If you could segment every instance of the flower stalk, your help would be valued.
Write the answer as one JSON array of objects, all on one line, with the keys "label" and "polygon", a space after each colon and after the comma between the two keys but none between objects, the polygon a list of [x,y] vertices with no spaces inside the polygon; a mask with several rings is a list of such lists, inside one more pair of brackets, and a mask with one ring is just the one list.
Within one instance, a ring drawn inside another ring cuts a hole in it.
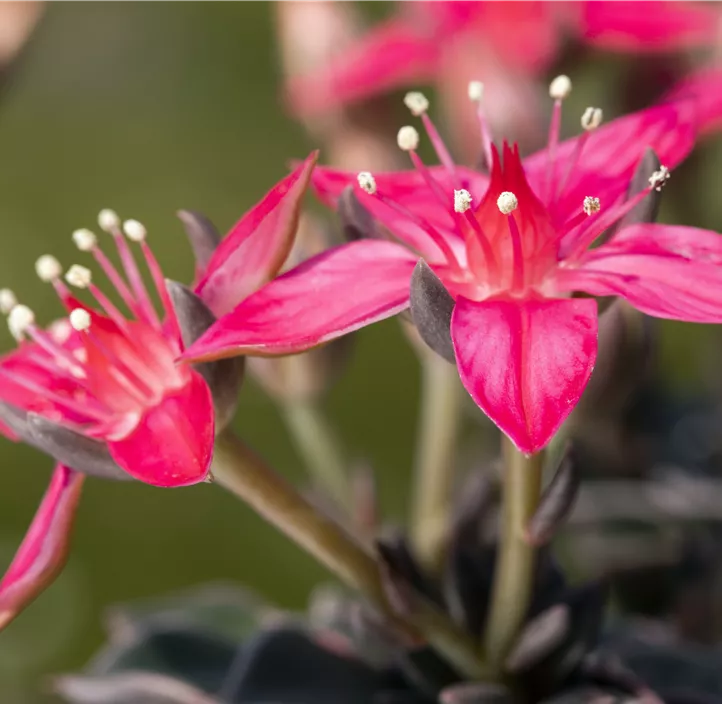
[{"label": "flower stalk", "polygon": [[383,613],[400,632],[415,640],[422,636],[461,673],[469,677],[478,678],[485,676],[485,669],[470,638],[420,595],[414,595],[413,625],[394,613],[386,598],[377,563],[369,552],[337,523],[317,510],[259,456],[229,431],[225,431],[217,439],[211,474],[214,480],[242,500],[323,564],[347,586],[360,592]]},{"label": "flower stalk", "polygon": [[524,535],[525,527],[537,508],[540,498],[544,452],[528,456],[520,452],[508,438],[504,437],[502,442],[504,462],[503,474],[502,525],[485,641],[488,657],[492,666],[498,671],[514,642],[525,619],[532,596],[537,549],[526,541]]},{"label": "flower stalk", "polygon": [[315,399],[298,398],[285,401],[280,405],[285,421],[297,449],[303,459],[307,470],[319,487],[344,511],[344,515],[350,515],[352,508],[352,494],[343,450],[339,438],[330,424],[327,417]]},{"label": "flower stalk", "polygon": [[411,536],[418,557],[427,568],[434,570],[438,568],[443,550],[443,543],[449,523],[448,519],[455,477],[454,466],[460,416],[462,389],[456,368],[437,354],[425,350],[420,356],[422,368],[422,388],[421,411],[416,451],[414,497],[413,495]]}]

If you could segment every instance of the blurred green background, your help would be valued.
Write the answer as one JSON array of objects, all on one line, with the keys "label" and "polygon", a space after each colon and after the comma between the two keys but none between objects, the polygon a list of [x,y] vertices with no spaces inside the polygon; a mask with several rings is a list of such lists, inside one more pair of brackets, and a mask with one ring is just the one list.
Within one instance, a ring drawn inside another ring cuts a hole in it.
[{"label": "blurred green background", "polygon": [[[35,278],[32,264],[41,253],[54,253],[66,266],[82,258],[69,239],[77,227],[94,227],[97,211],[107,206],[147,224],[151,244],[168,277],[189,281],[194,265],[175,211],[181,207],[202,210],[224,231],[284,173],[289,159],[303,157],[315,146],[282,110],[278,96],[280,79],[273,30],[273,6],[266,3],[190,3],[57,3],[48,7],[0,99],[0,286],[8,286],[46,322],[61,313],[52,289]],[[248,584],[282,606],[299,606],[324,572],[224,491],[210,486],[164,491],[137,484],[112,484],[87,481],[69,566],[57,583],[0,636],[0,697],[7,702],[43,702],[50,674],[79,668],[102,641],[101,613],[108,604],[177,589],[208,580],[234,580]],[[401,519],[409,476],[418,390],[418,365],[393,320],[361,332],[350,369],[328,398],[332,415],[353,454],[370,459],[378,472],[387,515]],[[8,563],[40,499],[51,469],[51,460],[26,447],[0,440],[0,566]],[[236,425],[239,431],[289,477],[300,479],[299,464],[272,403],[251,383],[246,383]],[[717,332],[702,327],[669,325],[663,352],[672,383],[689,386],[718,365]],[[680,221],[714,228],[722,222],[722,200],[716,195],[721,149],[712,145],[674,177],[697,195],[693,208],[668,210]],[[572,116],[593,97],[605,107],[626,67],[622,61],[594,58],[584,70]],[[14,344],[5,330],[0,335],[5,350]]]}]

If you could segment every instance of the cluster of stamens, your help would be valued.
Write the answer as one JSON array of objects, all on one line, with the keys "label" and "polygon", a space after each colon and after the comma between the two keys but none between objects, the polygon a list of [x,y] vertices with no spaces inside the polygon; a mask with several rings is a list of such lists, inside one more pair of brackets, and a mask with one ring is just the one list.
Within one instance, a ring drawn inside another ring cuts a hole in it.
[{"label": "cluster of stamens", "polygon": [[[0,375],[88,421],[107,419],[109,410],[89,396],[90,389],[86,387],[85,350],[82,345],[72,350],[65,345],[73,331],[85,334],[93,345],[106,359],[108,374],[137,402],[143,404],[154,395],[151,369],[143,363],[143,353],[128,328],[129,320],[93,282],[91,269],[75,263],[64,273],[56,257],[44,254],[36,261],[35,270],[40,279],[51,284],[67,309],[74,300],[66,284],[89,292],[97,304],[101,313],[114,323],[117,334],[123,337],[127,354],[122,358],[93,332],[93,314],[85,307],[73,307],[67,318],[55,322],[46,330],[36,325],[34,312],[27,306],[19,303],[11,289],[0,289],[0,312],[7,315],[9,331],[18,342],[28,338],[37,345],[35,349],[28,348],[28,361],[60,377],[67,376],[75,382],[77,392],[61,392],[39,387],[36,381],[21,372],[0,366]],[[178,338],[177,322],[165,286],[161,270],[146,241],[146,228],[136,220],[126,220],[123,224],[113,210],[102,210],[98,218],[99,227],[113,236],[125,278],[99,247],[96,235],[88,229],[80,229],[73,232],[72,239],[80,251],[91,253],[131,313],[131,318],[151,326],[159,335],[176,342]],[[139,245],[161,301],[166,321],[170,326],[170,333],[163,327],[129,246],[128,240]]]}]

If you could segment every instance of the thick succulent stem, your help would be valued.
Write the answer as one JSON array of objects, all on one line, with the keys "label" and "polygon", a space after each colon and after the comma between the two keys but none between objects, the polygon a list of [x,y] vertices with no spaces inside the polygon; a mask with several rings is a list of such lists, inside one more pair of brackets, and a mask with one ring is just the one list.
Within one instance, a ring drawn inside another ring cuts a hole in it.
[{"label": "thick succulent stem", "polygon": [[414,495],[413,499],[411,537],[419,559],[428,568],[434,570],[439,566],[446,531],[449,525],[449,513],[455,477],[455,457],[463,391],[456,367],[436,354],[429,353],[421,355],[423,378],[421,412],[416,451]]},{"label": "thick succulent stem", "polygon": [[348,469],[340,441],[317,402],[313,400],[303,399],[294,399],[283,403],[281,407],[289,431],[309,473],[321,489],[343,509],[346,515],[351,514],[352,494],[348,473]]},{"label": "thick succulent stem", "polygon": [[492,666],[499,671],[523,624],[532,596],[535,567],[536,549],[524,539],[525,527],[537,508],[541,493],[543,453],[527,456],[522,454],[506,436],[503,441],[504,460],[502,522],[498,556],[495,571],[493,588],[485,637],[486,652]]},{"label": "thick succulent stem", "polygon": [[299,492],[238,438],[227,431],[217,438],[212,473],[213,480],[240,498],[264,518],[322,563],[346,585],[358,591],[383,613],[391,626],[408,637],[417,639],[421,636],[456,668],[463,675],[474,678],[484,677],[485,672],[474,647],[473,641],[421,595],[413,594],[413,614],[406,620],[393,611],[387,600],[377,562],[367,549],[337,523],[313,507]]}]

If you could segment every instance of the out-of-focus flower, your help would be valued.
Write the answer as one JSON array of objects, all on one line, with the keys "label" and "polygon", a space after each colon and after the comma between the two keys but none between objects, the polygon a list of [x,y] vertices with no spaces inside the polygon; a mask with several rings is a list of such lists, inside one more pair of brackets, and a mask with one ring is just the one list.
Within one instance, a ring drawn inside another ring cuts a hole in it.
[{"label": "out-of-focus flower", "polygon": [[[75,264],[64,275],[69,285],[88,291],[98,307],[91,307],[73,296],[61,278],[63,269],[55,258],[46,254],[36,262],[39,278],[52,283],[69,315],[45,329],[36,324],[32,310],[18,303],[10,289],[0,290],[0,306],[20,347],[0,360],[0,432],[41,449],[60,462],[33,524],[0,587],[0,628],[45,586],[61,568],[84,473],[111,478],[134,478],[155,486],[174,487],[199,483],[208,477],[216,432],[230,420],[240,369],[205,364],[196,369],[175,362],[187,341],[198,336],[220,314],[231,308],[277,273],[292,246],[300,204],[318,155],[314,152],[291,174],[276,185],[263,200],[242,217],[211,255],[199,257],[195,290],[183,296],[174,282],[167,282],[146,240],[145,226],[132,219],[122,224],[116,213],[106,209],[99,214],[99,226],[113,237],[126,279],[99,246],[97,236],[89,230],[77,230],[72,237],[80,250],[91,253],[131,315],[127,317],[94,283],[90,269]],[[139,245],[163,309],[163,317],[158,315],[128,241]],[[191,218],[195,227],[193,243],[197,254],[204,251],[202,220]]]},{"label": "out-of-focus flower", "polygon": [[[567,77],[558,77],[549,88],[555,103],[548,148],[521,161],[517,150],[504,145],[502,164],[483,118],[478,84],[470,85],[470,95],[477,101],[486,157],[491,168],[490,176],[455,165],[427,113],[428,101],[419,93],[408,94],[405,103],[422,119],[443,166],[428,168],[415,151],[419,138],[410,127],[399,131],[399,146],[410,154],[417,170],[377,176],[320,169],[314,181],[323,198],[332,204],[355,182],[357,200],[384,225],[397,241],[373,239],[353,242],[322,254],[270,283],[223,318],[184,354],[186,359],[211,359],[238,354],[286,354],[306,349],[403,310],[416,289],[440,319],[438,350],[457,364],[463,384],[480,407],[526,453],[543,449],[579,400],[593,369],[597,346],[597,307],[594,299],[569,297],[578,290],[597,296],[622,296],[639,309],[654,316],[701,322],[722,322],[722,239],[715,233],[689,228],[633,223],[627,216],[668,180],[668,167],[659,165],[637,193],[627,198],[631,180],[649,146],[671,167],[680,162],[692,148],[695,135],[694,104],[681,100],[624,117],[600,129],[601,111],[590,107],[582,116],[583,136],[558,143],[562,101],[572,87]],[[589,248],[617,223],[617,233],[603,246]]]},{"label": "out-of-focus flower", "polygon": [[473,114],[459,99],[463,87],[473,78],[481,78],[496,98],[489,106],[489,120],[494,127],[515,125],[514,134],[536,133],[539,119],[535,79],[547,71],[558,54],[567,35],[605,50],[634,53],[658,52],[711,44],[717,39],[718,10],[690,2],[610,2],[599,0],[584,2],[401,2],[398,11],[334,58],[312,71],[289,79],[286,95],[293,111],[301,117],[323,113],[344,104],[400,88],[427,83],[436,85],[450,108],[451,119],[462,122],[460,132],[467,135],[473,127]]}]

